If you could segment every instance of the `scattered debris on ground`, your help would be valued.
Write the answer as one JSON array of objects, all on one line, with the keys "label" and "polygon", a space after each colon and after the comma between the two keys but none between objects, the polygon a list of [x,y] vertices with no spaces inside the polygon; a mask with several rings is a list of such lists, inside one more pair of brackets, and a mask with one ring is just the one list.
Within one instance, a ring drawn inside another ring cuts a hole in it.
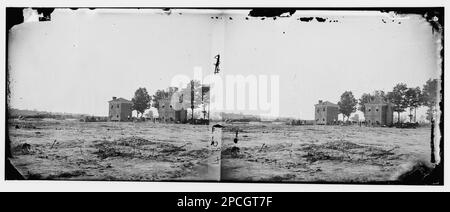
[{"label": "scattered debris on ground", "polygon": [[129,146],[136,146],[149,145],[154,144],[156,143],[143,138],[135,136],[130,136],[132,137],[128,137],[120,138],[115,141],[118,145]]},{"label": "scattered debris on ground", "polygon": [[[350,126],[290,126],[266,124],[251,125],[239,123],[238,126],[225,127],[222,150],[211,150],[209,143],[211,130],[208,126],[142,123],[125,123],[62,121],[28,121],[20,120],[10,123],[9,134],[11,140],[12,162],[29,179],[83,179],[106,180],[175,180],[200,179],[197,170],[208,161],[220,161],[220,179],[227,181],[291,181],[300,182],[329,181],[355,182],[397,180],[404,182],[413,182],[404,179],[427,172],[427,168],[411,168],[413,174],[408,174],[406,169],[401,172],[404,176],[396,178],[391,177],[399,170],[401,165],[422,158],[429,158],[429,142],[423,142],[430,138],[430,128],[405,129],[397,128],[374,128]],[[239,131],[239,142],[234,144],[235,132]]]},{"label": "scattered debris on ground", "polygon": [[313,163],[317,161],[325,160],[340,161],[354,162],[371,161],[378,164],[382,164],[384,162],[380,160],[387,160],[389,156],[396,154],[393,151],[399,147],[397,146],[387,150],[383,148],[367,145],[360,145],[352,142],[344,141],[333,141],[322,144],[313,144],[305,145],[301,150],[307,153],[302,156],[308,160],[306,161]]},{"label": "scattered debris on ground", "polygon": [[234,146],[223,149],[221,154],[223,158],[228,158],[226,157],[235,158],[243,158],[246,156],[243,154],[241,154],[240,149],[239,147]]},{"label": "scattered debris on ground", "polygon": [[27,143],[24,143],[17,145],[12,148],[12,150],[13,154],[24,155],[31,154],[32,152],[31,145]]},{"label": "scattered debris on ground", "polygon": [[23,122],[19,122],[21,123],[17,123],[13,126],[15,126],[15,129],[38,129],[33,123]]},{"label": "scattered debris on ground", "polygon": [[101,145],[97,145],[98,150],[95,152],[93,153],[95,154],[102,159],[105,159],[111,157],[131,157],[132,155],[128,153],[123,152],[118,149],[111,146],[100,144]]}]

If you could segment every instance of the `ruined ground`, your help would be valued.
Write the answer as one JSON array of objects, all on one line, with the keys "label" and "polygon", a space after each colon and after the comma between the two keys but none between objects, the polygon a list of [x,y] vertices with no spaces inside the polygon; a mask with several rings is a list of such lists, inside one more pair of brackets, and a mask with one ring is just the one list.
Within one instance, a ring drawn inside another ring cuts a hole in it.
[{"label": "ruined ground", "polygon": [[[253,124],[225,124],[223,131],[222,151],[210,148],[211,136],[210,126],[174,124],[162,124],[149,122],[125,123],[103,122],[94,123],[65,120],[10,120],[8,124],[13,156],[12,162],[27,179],[78,180],[165,181],[219,181],[274,182],[340,182],[357,183],[394,181],[402,174],[420,161],[427,164],[430,159],[430,127],[422,127],[415,129],[376,128],[353,126],[295,126],[259,123]],[[239,132],[237,145],[233,142],[236,130]]]},{"label": "ruined ground", "polygon": [[[355,183],[386,183],[386,181],[395,181],[401,173],[405,172],[420,161],[427,164],[430,159],[430,127],[424,127],[415,129],[377,128],[353,126],[293,126],[256,123],[258,124],[241,124],[229,125],[224,129],[222,158],[221,163],[221,180],[226,181],[294,182],[332,182]],[[236,130],[239,130],[237,145],[233,142]]]},{"label": "ruined ground", "polygon": [[130,180],[149,181],[217,181],[220,176],[219,160],[220,150],[209,149],[210,135],[208,126],[198,126],[174,124],[163,124],[148,122],[127,122],[123,123],[107,122],[80,122],[76,120],[47,120],[11,120],[8,124],[13,156],[12,162],[21,173],[28,179],[44,180],[48,179],[59,180],[115,180],[126,181]]}]

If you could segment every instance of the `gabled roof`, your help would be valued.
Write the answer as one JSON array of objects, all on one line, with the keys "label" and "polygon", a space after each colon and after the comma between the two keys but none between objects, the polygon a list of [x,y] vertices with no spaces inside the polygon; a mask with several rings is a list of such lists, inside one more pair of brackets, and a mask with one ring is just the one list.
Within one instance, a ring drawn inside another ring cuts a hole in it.
[{"label": "gabled roof", "polygon": [[116,102],[127,103],[131,103],[133,102],[123,98],[117,98],[109,101],[107,101],[111,103],[112,102]]},{"label": "gabled roof", "polygon": [[324,101],[324,102],[316,104],[314,105],[317,106],[325,106],[340,107],[338,105],[328,101]]}]

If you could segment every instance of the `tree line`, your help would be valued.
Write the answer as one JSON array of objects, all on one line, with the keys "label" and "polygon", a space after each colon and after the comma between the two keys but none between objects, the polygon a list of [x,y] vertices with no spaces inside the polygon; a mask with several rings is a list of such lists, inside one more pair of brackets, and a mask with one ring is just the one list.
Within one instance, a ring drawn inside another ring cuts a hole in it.
[{"label": "tree line", "polygon": [[[386,92],[381,90],[377,90],[371,93],[365,93],[357,100],[351,91],[346,91],[340,96],[339,107],[339,112],[343,115],[343,119],[348,121],[351,114],[359,110],[365,114],[365,104],[374,101],[377,97],[386,102],[390,102],[393,107],[393,111],[397,113],[398,122],[400,122],[400,114],[408,110],[410,122],[416,122],[416,112],[417,108],[424,106],[428,107],[426,119],[433,120],[433,115],[436,111],[436,106],[438,99],[438,79],[430,79],[421,87],[409,87],[404,83],[399,83],[394,86],[392,91]],[[170,98],[175,93],[179,93],[179,102],[184,109],[191,108],[193,114],[193,110],[200,107],[204,102],[209,102],[209,95],[204,95],[205,91],[203,85],[198,81],[192,81],[184,87],[180,89],[176,87],[170,87],[166,89],[159,89],[151,96],[143,86],[136,90],[132,99],[133,105],[133,110],[136,110],[138,115],[143,116],[144,112],[152,106],[158,109],[162,99]],[[191,97],[193,93],[193,99]],[[192,99],[193,105],[191,103]]]},{"label": "tree line", "polygon": [[[151,107],[160,108],[161,100],[171,98],[173,94],[178,93],[179,100],[177,99],[178,103],[185,109],[191,108],[193,113],[194,108],[199,108],[202,104],[209,101],[209,95],[204,95],[205,93],[209,93],[209,89],[205,89],[199,81],[194,80],[186,84],[186,86],[180,89],[176,87],[169,87],[166,89],[157,89],[153,95],[150,95],[145,87],[141,87],[136,90],[132,99],[133,105],[132,110],[137,110],[137,115],[142,117],[145,111]],[[191,104],[191,100],[193,101],[193,105]],[[193,99],[191,97],[193,93]]]},{"label": "tree line", "polygon": [[397,113],[398,123],[400,123],[400,114],[408,110],[409,114],[409,122],[416,122],[416,112],[417,108],[424,106],[428,107],[426,119],[432,121],[433,119],[433,115],[436,111],[436,106],[438,99],[438,79],[430,79],[421,87],[409,87],[404,83],[399,83],[394,86],[392,90],[387,93],[381,90],[377,90],[372,93],[365,93],[357,100],[351,91],[346,91],[342,94],[338,103],[339,107],[339,112],[343,115],[343,119],[347,118],[347,122],[352,113],[356,112],[357,109],[364,113],[365,113],[365,104],[373,101],[378,98],[386,102],[391,102],[393,109],[393,111]]}]

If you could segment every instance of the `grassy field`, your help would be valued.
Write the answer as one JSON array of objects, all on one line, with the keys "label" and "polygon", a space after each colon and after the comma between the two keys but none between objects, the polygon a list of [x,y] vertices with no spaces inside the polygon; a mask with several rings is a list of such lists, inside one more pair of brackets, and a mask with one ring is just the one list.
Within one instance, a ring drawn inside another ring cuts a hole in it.
[{"label": "grassy field", "polygon": [[[247,124],[228,125],[224,133],[223,148],[221,164],[221,180],[226,181],[307,182],[329,182],[362,183],[367,182],[376,183],[396,180],[399,175],[409,169],[419,161],[430,164],[430,139],[431,131],[429,127],[413,129],[383,128],[377,128],[353,126],[293,126],[266,124],[251,125]],[[234,145],[235,131],[239,130],[238,143]],[[239,152],[232,151],[233,146],[239,148]]]},{"label": "grassy field", "polygon": [[[295,126],[271,124],[226,124],[223,133],[222,150],[210,148],[211,136],[210,126],[174,124],[164,124],[148,122],[125,122],[121,123],[107,122],[84,122],[64,120],[10,120],[8,124],[13,156],[12,162],[22,174],[29,179],[80,180],[193,181],[219,181],[284,182],[343,182],[354,183],[394,181],[402,173],[411,168],[417,161],[430,162],[430,127],[425,127],[414,129],[378,128],[351,126]],[[237,145],[233,142],[236,131],[239,131]]]},{"label": "grassy field", "polygon": [[119,123],[111,122],[88,122],[49,120],[32,121],[15,121],[9,123],[9,136],[11,140],[12,152],[14,157],[12,161],[18,170],[29,179],[96,180],[182,181],[219,181],[220,173],[219,161],[221,151],[209,148],[210,141],[209,126],[198,126],[174,124],[157,124],[150,122],[123,122]]}]

